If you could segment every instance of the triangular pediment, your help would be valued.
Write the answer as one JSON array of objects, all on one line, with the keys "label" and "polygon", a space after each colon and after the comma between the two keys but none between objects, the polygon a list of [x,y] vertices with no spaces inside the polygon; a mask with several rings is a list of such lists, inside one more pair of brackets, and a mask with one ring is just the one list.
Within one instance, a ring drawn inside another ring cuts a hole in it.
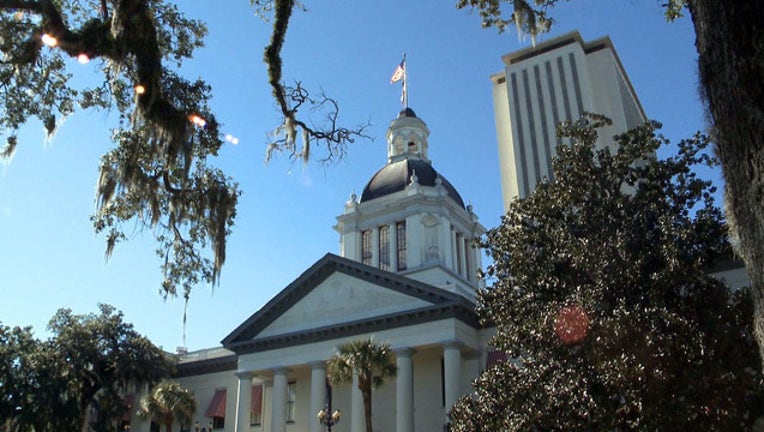
[{"label": "triangular pediment", "polygon": [[259,333],[257,337],[266,337],[295,332],[336,324],[359,320],[370,317],[391,314],[431,306],[431,302],[393,290],[342,272],[335,272],[315,287]]},{"label": "triangular pediment", "polygon": [[242,350],[252,351],[252,346],[269,347],[294,343],[307,337],[326,337],[327,332],[353,332],[372,323],[402,323],[412,319],[434,319],[443,314],[459,315],[459,319],[473,321],[472,304],[463,298],[445,290],[389,272],[372,267],[331,254],[327,254],[243,323],[222,341],[224,346],[235,351]]}]

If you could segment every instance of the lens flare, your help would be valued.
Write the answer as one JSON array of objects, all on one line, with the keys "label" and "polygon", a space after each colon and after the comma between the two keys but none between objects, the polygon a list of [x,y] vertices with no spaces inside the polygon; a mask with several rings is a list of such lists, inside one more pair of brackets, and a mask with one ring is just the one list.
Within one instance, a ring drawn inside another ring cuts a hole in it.
[{"label": "lens flare", "polygon": [[54,47],[58,44],[58,40],[53,36],[49,34],[46,33],[41,36],[42,43],[49,47]]},{"label": "lens flare", "polygon": [[590,325],[590,320],[588,314],[582,306],[578,305],[571,305],[562,308],[558,313],[554,322],[554,331],[563,343],[568,344],[573,344],[582,341],[588,333]]},{"label": "lens flare", "polygon": [[206,126],[206,122],[203,118],[196,114],[192,114],[194,115],[189,116],[189,120],[194,124],[199,127],[203,127],[202,128]]}]

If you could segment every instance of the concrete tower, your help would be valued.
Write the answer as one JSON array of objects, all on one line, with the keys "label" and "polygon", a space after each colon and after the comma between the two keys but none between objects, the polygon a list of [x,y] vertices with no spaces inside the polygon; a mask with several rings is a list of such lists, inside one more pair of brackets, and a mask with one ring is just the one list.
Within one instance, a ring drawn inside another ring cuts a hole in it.
[{"label": "concrete tower", "polygon": [[532,47],[504,55],[502,59],[505,65],[504,70],[491,76],[498,143],[504,205],[505,211],[514,198],[527,196],[543,178],[552,179],[551,162],[556,146],[563,143],[556,135],[556,125],[561,121],[578,119],[585,112],[604,114],[613,120],[612,126],[601,131],[598,146],[612,145],[612,137],[644,122],[647,118],[609,37],[604,37],[585,43],[578,32],[571,32]]}]

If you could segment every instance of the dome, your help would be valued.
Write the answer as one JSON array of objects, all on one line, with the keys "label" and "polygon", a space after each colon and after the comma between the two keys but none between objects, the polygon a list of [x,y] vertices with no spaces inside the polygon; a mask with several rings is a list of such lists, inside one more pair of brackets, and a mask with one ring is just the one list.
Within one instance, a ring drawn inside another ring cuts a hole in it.
[{"label": "dome", "polygon": [[464,202],[456,190],[447,179],[438,173],[428,162],[418,159],[407,159],[388,164],[375,173],[365,187],[361,195],[360,202],[364,202],[401,191],[410,183],[411,176],[415,173],[420,185],[432,187],[436,186],[436,181],[439,176],[441,179],[442,185],[446,190],[448,196],[462,208],[464,208]]},{"label": "dome", "polygon": [[407,117],[418,118],[412,108],[406,107],[406,108],[400,111],[397,118],[400,118]]}]

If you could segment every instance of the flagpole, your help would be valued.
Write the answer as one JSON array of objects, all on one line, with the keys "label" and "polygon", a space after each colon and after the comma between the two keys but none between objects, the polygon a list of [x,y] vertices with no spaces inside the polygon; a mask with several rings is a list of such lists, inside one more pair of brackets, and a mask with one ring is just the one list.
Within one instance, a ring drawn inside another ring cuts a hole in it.
[{"label": "flagpole", "polygon": [[406,54],[404,51],[403,56],[403,61],[404,65],[403,72],[403,79],[402,88],[404,100],[404,108],[409,108],[408,99],[408,91],[407,86],[408,78],[407,73],[408,75],[408,66],[406,58]]}]

